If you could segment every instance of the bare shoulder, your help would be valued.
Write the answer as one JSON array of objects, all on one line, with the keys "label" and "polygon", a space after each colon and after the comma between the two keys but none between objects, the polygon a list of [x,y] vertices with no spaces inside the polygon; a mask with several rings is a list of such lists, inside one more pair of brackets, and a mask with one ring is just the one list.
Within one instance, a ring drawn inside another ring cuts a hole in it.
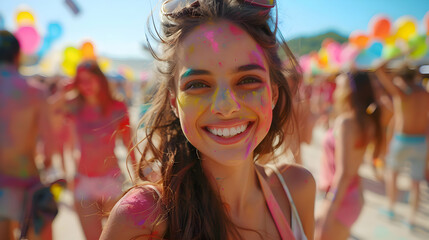
[{"label": "bare shoulder", "polygon": [[292,195],[303,195],[310,194],[315,191],[316,184],[313,176],[311,172],[303,166],[295,164],[282,164],[278,166],[279,171],[282,175]]},{"label": "bare shoulder", "polygon": [[316,183],[314,178],[311,172],[302,166],[294,164],[285,164],[278,166],[279,171],[285,180],[287,186],[291,195],[292,199],[288,200],[293,202],[298,213],[299,218],[302,224],[305,234],[309,238],[307,239],[312,239],[314,228],[314,211],[315,203],[316,187]]},{"label": "bare shoulder", "polygon": [[157,235],[165,230],[165,225],[162,221],[158,221],[161,217],[163,212],[160,201],[159,191],[154,188],[156,187],[148,186],[138,186],[140,187],[135,187],[128,191],[116,204],[112,210],[109,217],[100,239],[130,239],[138,237],[138,239],[150,239],[151,236]]}]

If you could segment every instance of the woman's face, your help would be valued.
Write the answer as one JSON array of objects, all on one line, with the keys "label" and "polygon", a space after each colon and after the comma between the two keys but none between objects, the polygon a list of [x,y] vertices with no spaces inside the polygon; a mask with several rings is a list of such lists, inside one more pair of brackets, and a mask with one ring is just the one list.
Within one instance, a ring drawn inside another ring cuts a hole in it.
[{"label": "woman's face", "polygon": [[171,95],[171,106],[180,119],[182,129],[186,137],[199,151],[204,161],[210,160],[223,165],[238,165],[246,159],[253,159],[253,151],[266,135],[270,128],[272,117],[272,107],[277,99],[277,87],[270,81],[269,68],[262,50],[252,37],[238,27],[226,21],[201,25],[195,29],[183,40],[178,49],[178,65],[175,83],[175,90]]},{"label": "woman's face", "polygon": [[88,71],[84,70],[83,70],[78,73],[79,74],[78,76],[77,87],[80,93],[85,97],[96,97],[100,90],[100,86],[98,76]]}]

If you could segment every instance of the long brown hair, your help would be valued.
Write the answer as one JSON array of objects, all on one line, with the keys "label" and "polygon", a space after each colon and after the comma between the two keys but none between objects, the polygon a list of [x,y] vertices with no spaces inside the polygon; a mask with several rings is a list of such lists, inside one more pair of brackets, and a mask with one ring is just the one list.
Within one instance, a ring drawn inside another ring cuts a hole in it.
[{"label": "long brown hair", "polygon": [[[176,50],[178,46],[191,31],[201,24],[223,20],[227,20],[246,31],[262,48],[269,66],[269,73],[272,81],[279,89],[278,100],[273,112],[273,119],[268,134],[256,148],[254,152],[255,160],[267,154],[271,154],[283,144],[285,136],[283,126],[287,124],[292,113],[292,93],[284,73],[299,76],[296,70],[297,62],[281,35],[277,30],[277,24],[270,14],[269,10],[235,0],[224,1],[208,0],[199,0],[199,7],[186,8],[176,13],[175,17],[163,17],[161,33],[150,31],[153,37],[160,42],[162,49],[162,54],[158,54],[149,44],[148,48],[159,64],[158,69],[159,87],[153,98],[151,107],[142,120],[145,127],[145,145],[139,165],[139,177],[144,180],[143,169],[154,164],[161,166],[162,179],[158,183],[162,185],[163,191],[161,198],[164,209],[167,224],[166,239],[227,239],[231,236],[235,239],[241,239],[237,226],[233,224],[226,211],[218,191],[210,185],[208,178],[203,171],[198,155],[194,146],[188,142],[181,128],[179,120],[173,113],[169,103],[170,91],[174,91],[175,75],[177,61]],[[288,57],[288,70],[282,63],[278,55],[279,48],[283,49]],[[301,79],[297,77],[292,79]]]},{"label": "long brown hair", "polygon": [[[84,71],[90,72],[92,74],[96,75],[100,88],[97,98],[101,108],[103,114],[107,114],[109,108],[112,104],[114,100],[109,85],[107,78],[101,69],[96,61],[92,60],[86,60],[81,62],[78,66],[76,71],[76,75],[74,80],[74,84],[77,85],[80,80],[80,73]],[[83,95],[79,91],[78,97],[80,104],[83,105],[84,101]]]},{"label": "long brown hair", "polygon": [[342,99],[337,99],[336,105],[340,108],[344,108],[346,104],[354,111],[361,135],[361,139],[366,141],[370,140],[368,138],[366,129],[368,120],[372,123],[375,128],[375,146],[373,154],[376,158],[380,152],[380,147],[382,140],[381,115],[381,110],[377,103],[374,88],[371,82],[372,77],[369,72],[361,71],[356,71],[345,74],[342,75],[347,78],[349,84],[347,92],[343,93]]}]

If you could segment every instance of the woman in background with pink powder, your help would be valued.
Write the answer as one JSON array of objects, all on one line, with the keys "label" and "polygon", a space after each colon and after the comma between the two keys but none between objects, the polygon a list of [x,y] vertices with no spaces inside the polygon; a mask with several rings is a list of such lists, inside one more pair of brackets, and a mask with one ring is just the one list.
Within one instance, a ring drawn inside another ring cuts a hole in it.
[{"label": "woman in background with pink powder", "polygon": [[95,61],[85,61],[78,65],[74,83],[79,95],[67,103],[68,113],[72,122],[71,127],[76,139],[76,146],[80,151],[80,155],[77,159],[77,167],[74,182],[74,190],[75,206],[87,240],[99,239],[101,233],[103,213],[109,212],[122,193],[123,178],[114,151],[117,136],[122,138],[125,146],[129,146],[130,140],[129,120],[126,105],[114,99],[110,92],[107,79]]},{"label": "woman in background with pink powder", "polygon": [[334,93],[335,105],[338,115],[332,129],[328,130],[323,143],[324,152],[323,153],[319,185],[319,189],[327,194],[322,206],[321,213],[316,224],[315,239],[319,240],[324,239],[335,240],[340,239],[345,240],[349,237],[351,228],[358,218],[362,209],[364,203],[358,170],[364,158],[364,155],[369,144],[374,143],[375,145],[374,156],[378,156],[382,135],[380,121],[380,108],[377,106],[373,89],[371,85],[369,73],[364,72],[355,72],[357,73],[342,74],[337,77],[337,87]]}]

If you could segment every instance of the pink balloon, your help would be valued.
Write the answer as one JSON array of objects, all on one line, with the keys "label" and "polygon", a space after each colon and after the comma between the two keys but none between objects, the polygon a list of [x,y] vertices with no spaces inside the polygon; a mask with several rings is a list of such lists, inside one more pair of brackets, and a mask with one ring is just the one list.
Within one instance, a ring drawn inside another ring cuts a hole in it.
[{"label": "pink balloon", "polygon": [[357,57],[359,53],[359,49],[356,47],[350,44],[346,44],[348,45],[343,46],[340,56],[340,60],[341,64],[342,64],[346,63],[350,61],[354,61],[356,57]]},{"label": "pink balloon", "polygon": [[299,58],[299,63],[303,71],[304,72],[308,72],[310,70],[311,58],[309,55],[304,55]]},{"label": "pink balloon", "polygon": [[24,54],[31,54],[35,53],[39,45],[40,41],[40,36],[38,32],[36,31],[34,27],[30,26],[23,26],[19,28],[18,29],[14,35],[18,40],[20,44],[21,50]]},{"label": "pink balloon", "polygon": [[341,49],[342,51],[341,45],[337,42],[332,42],[328,44],[326,48],[327,51],[329,56],[329,59],[333,61],[334,64],[338,64],[341,63]]}]

